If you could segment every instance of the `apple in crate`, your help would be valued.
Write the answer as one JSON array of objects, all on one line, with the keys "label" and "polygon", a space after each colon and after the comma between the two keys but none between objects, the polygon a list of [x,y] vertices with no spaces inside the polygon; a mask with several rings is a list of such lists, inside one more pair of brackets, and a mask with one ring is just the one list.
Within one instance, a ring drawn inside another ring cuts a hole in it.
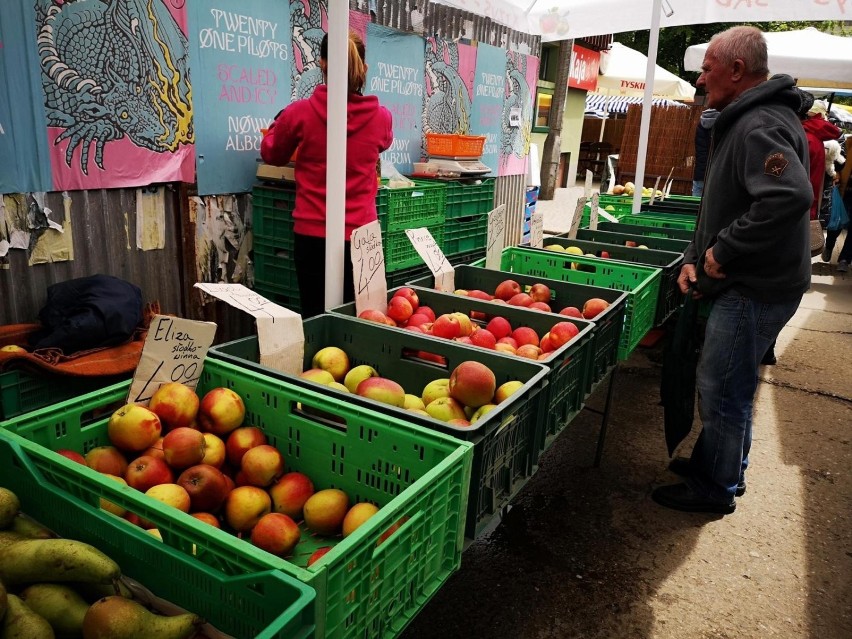
[{"label": "apple in crate", "polygon": [[447,422],[458,419],[467,419],[463,406],[455,399],[451,397],[439,397],[428,404],[426,408],[428,415],[440,421]]},{"label": "apple in crate", "polygon": [[539,337],[535,330],[530,327],[518,327],[513,332],[511,336],[515,341],[518,348],[525,345],[530,345],[539,346]]},{"label": "apple in crate", "polygon": [[510,396],[522,388],[523,388],[523,382],[514,380],[503,383],[495,390],[494,401],[498,404],[504,401]]},{"label": "apple in crate", "polygon": [[[101,509],[111,513],[119,517],[123,517],[128,512],[125,508],[106,499],[101,496],[99,503]],[[105,475],[112,480],[123,485],[128,485],[124,478],[113,475]]]},{"label": "apple in crate", "polygon": [[176,483],[185,489],[190,498],[192,511],[215,512],[222,506],[230,491],[230,487],[223,473],[212,466],[204,464],[198,464],[183,471],[178,478]]},{"label": "apple in crate", "polygon": [[486,326],[486,329],[493,334],[498,341],[502,338],[511,335],[512,329],[510,322],[501,316],[496,316],[490,320]]},{"label": "apple in crate", "polygon": [[162,444],[164,437],[161,436],[157,441],[148,448],[142,451],[142,455],[146,455],[161,458],[159,459],[164,459],[164,455],[163,451]]},{"label": "apple in crate", "polygon": [[239,486],[230,491],[225,501],[224,512],[225,520],[231,528],[237,532],[249,532],[262,517],[270,512],[272,504],[270,496],[264,489],[254,486]]},{"label": "apple in crate", "polygon": [[362,502],[354,505],[347,512],[342,524],[342,533],[344,538],[350,535],[359,527],[364,524],[367,520],[378,512],[379,508],[374,504],[367,502]]},{"label": "apple in crate", "polygon": [[358,318],[374,322],[381,324],[387,324],[387,316],[383,313],[379,311],[372,309],[366,309],[359,314]]},{"label": "apple in crate", "polygon": [[532,344],[523,344],[517,349],[516,354],[517,356],[533,360],[538,360],[540,355],[542,354],[542,350],[539,346]]},{"label": "apple in crate", "polygon": [[328,371],[318,368],[311,368],[300,373],[299,377],[322,385],[329,385],[335,382],[334,376]]},{"label": "apple in crate", "polygon": [[[180,510],[181,512],[188,513],[190,509],[191,501],[188,493],[181,485],[171,483],[157,485],[150,488],[145,492],[146,495],[164,504]],[[152,522],[142,519],[140,523],[145,529],[157,527]]]},{"label": "apple in crate", "polygon": [[583,307],[582,314],[585,319],[593,319],[608,308],[609,304],[607,301],[599,298],[591,298],[586,301]]},{"label": "apple in crate", "polygon": [[349,499],[345,492],[338,489],[324,489],[313,494],[304,504],[303,512],[305,523],[310,530],[321,535],[337,535],[341,530],[343,520],[349,509]]},{"label": "apple in crate", "polygon": [[528,294],[536,302],[542,302],[549,303],[551,299],[551,290],[546,284],[540,283],[534,283],[531,287]]},{"label": "apple in crate", "polygon": [[484,348],[494,350],[497,341],[495,336],[487,329],[478,329],[469,338],[472,344]]},{"label": "apple in crate", "polygon": [[311,554],[306,563],[306,567],[309,567],[330,551],[332,550],[333,546],[325,546],[319,548]]},{"label": "apple in crate", "polygon": [[406,323],[413,314],[415,310],[407,298],[400,296],[394,296],[388,303],[387,312],[387,316],[399,324]]},{"label": "apple in crate", "polygon": [[292,518],[284,514],[272,512],[262,516],[251,531],[251,542],[259,548],[277,556],[284,557],[291,555],[301,536],[301,531]]},{"label": "apple in crate", "polygon": [[220,387],[209,390],[202,399],[200,404],[198,418],[199,423],[204,430],[220,436],[226,435],[242,424],[245,416],[245,406],[241,397],[231,389]]},{"label": "apple in crate", "polygon": [[398,407],[403,407],[405,399],[405,390],[396,382],[387,378],[377,377],[371,377],[364,380],[357,386],[356,393],[361,396],[376,401]]},{"label": "apple in crate", "polygon": [[426,408],[433,401],[442,397],[449,397],[449,378],[439,378],[427,383],[422,392],[421,398]]},{"label": "apple in crate", "polygon": [[127,468],[127,461],[123,454],[118,449],[113,446],[100,446],[92,449],[86,453],[85,460],[88,467],[101,473],[119,476],[124,476]]},{"label": "apple in crate", "polygon": [[499,283],[494,292],[494,297],[504,301],[507,301],[516,295],[523,292],[520,286],[516,281],[509,279],[510,280],[505,280]]},{"label": "apple in crate", "polygon": [[554,350],[559,348],[568,342],[579,334],[579,330],[572,322],[562,321],[554,325],[549,332],[549,341]]},{"label": "apple in crate", "polygon": [[359,384],[366,379],[373,377],[378,377],[378,373],[372,366],[363,364],[354,367],[347,373],[344,379],[344,385],[350,393],[356,393]]},{"label": "apple in crate", "polygon": [[205,454],[205,440],[203,432],[187,427],[179,427],[167,433],[163,440],[163,450],[165,461],[171,467],[180,470],[200,463]]},{"label": "apple in crate", "polygon": [[83,465],[87,465],[85,457],[79,453],[75,451],[67,449],[59,449],[55,452],[70,460]]},{"label": "apple in crate", "polygon": [[173,471],[163,459],[152,456],[143,455],[130,462],[124,475],[125,483],[133,488],[142,492],[146,492],[149,488],[161,484],[174,483],[174,477]]},{"label": "apple in crate", "polygon": [[419,309],[419,297],[415,290],[409,287],[403,287],[394,292],[394,297],[401,297],[407,300],[415,312]]},{"label": "apple in crate", "polygon": [[583,319],[583,315],[582,311],[578,308],[574,306],[568,306],[559,311],[559,314],[562,315]]},{"label": "apple in crate", "polygon": [[471,426],[481,419],[491,411],[498,406],[492,403],[489,403],[479,407],[472,415],[470,419]]},{"label": "apple in crate", "polygon": [[410,410],[414,409],[425,410],[425,405],[422,399],[415,395],[406,392],[404,400],[403,408]]},{"label": "apple in crate", "polygon": [[462,335],[460,322],[458,317],[453,314],[443,314],[435,319],[432,325],[432,334],[446,339],[454,339]]},{"label": "apple in crate", "polygon": [[179,382],[169,382],[163,384],[154,392],[149,403],[148,408],[158,416],[165,427],[169,429],[194,426],[201,400],[193,389]]},{"label": "apple in crate", "polygon": [[434,312],[430,307],[426,306],[418,306],[417,313],[425,315],[429,318],[431,322],[434,322],[436,318],[436,314]]},{"label": "apple in crate", "polygon": [[239,468],[243,457],[247,451],[253,448],[267,443],[267,437],[259,428],[252,426],[244,426],[236,429],[230,433],[225,443],[227,459],[229,463],[235,468]]},{"label": "apple in crate", "polygon": [[189,514],[195,518],[216,528],[221,529],[221,525],[218,518],[211,513],[205,512],[195,512]]},{"label": "apple in crate", "polygon": [[304,504],[315,493],[313,483],[307,475],[299,472],[291,472],[284,475],[267,490],[272,498],[272,511],[285,514],[296,520],[302,520]]},{"label": "apple in crate", "polygon": [[348,355],[342,349],[332,346],[328,346],[317,351],[312,359],[312,368],[324,370],[328,372],[332,375],[334,381],[341,382],[344,378],[350,367]]},{"label": "apple in crate", "polygon": [[107,431],[110,442],[116,447],[124,451],[141,452],[157,441],[160,436],[162,428],[160,419],[154,412],[143,406],[135,404],[126,404],[114,412],[109,420]]},{"label": "apple in crate", "polygon": [[494,373],[485,365],[477,361],[470,360],[463,362],[456,367],[451,374],[449,384],[450,396],[465,406],[476,408],[492,401],[496,387],[496,379]]},{"label": "apple in crate", "polygon": [[273,446],[265,444],[250,448],[241,459],[241,470],[248,484],[261,487],[269,486],[283,474],[285,464],[282,454]]},{"label": "apple in crate", "polygon": [[507,303],[512,306],[525,307],[529,307],[534,301],[528,294],[524,293],[518,293],[510,298]]},{"label": "apple in crate", "polygon": [[550,305],[544,302],[540,302],[536,301],[529,305],[528,309],[534,310],[538,310],[544,312],[552,312]]},{"label": "apple in crate", "polygon": [[200,463],[211,465],[217,468],[221,468],[226,458],[226,444],[221,438],[211,433],[204,433],[205,453]]}]

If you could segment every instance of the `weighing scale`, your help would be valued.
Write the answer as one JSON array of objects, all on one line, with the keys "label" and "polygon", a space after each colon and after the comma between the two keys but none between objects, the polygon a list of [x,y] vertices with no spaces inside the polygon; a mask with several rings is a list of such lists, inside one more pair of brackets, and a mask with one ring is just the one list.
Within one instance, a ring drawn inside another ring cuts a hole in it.
[{"label": "weighing scale", "polygon": [[485,175],[489,173],[493,170],[478,159],[458,157],[430,156],[425,163],[427,169],[426,173],[434,173],[440,176],[448,176],[459,177]]}]

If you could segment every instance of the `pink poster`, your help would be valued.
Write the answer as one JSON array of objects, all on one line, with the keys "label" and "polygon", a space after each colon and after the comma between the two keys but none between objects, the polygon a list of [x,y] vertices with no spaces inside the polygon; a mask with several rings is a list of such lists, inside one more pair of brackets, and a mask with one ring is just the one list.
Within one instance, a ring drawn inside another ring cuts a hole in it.
[{"label": "pink poster", "polygon": [[507,52],[505,95],[503,110],[499,172],[499,176],[526,174],[533,120],[534,99],[537,82],[539,61],[536,57],[514,52]]},{"label": "pink poster", "polygon": [[68,190],[131,187],[169,181],[194,181],[194,135],[189,74],[185,2],[172,0],[115,0],[110,3],[88,3],[36,0],[36,28],[49,139],[54,190]]},{"label": "pink poster", "polygon": [[424,128],[425,132],[471,134],[472,98],[476,66],[476,49],[471,46],[432,37],[425,40],[425,69],[426,97],[424,105]]}]

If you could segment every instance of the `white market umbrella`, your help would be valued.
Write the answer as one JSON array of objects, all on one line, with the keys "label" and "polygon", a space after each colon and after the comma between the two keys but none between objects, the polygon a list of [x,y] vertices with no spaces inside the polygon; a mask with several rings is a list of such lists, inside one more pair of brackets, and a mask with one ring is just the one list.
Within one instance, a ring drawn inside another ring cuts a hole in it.
[{"label": "white market umbrella", "polygon": [[[771,74],[784,73],[796,78],[799,87],[844,88],[852,87],[852,38],[833,35],[821,32],[812,27],[803,29],[783,32],[769,32],[764,34],[767,42],[769,67]],[[709,42],[688,47],[684,56],[684,65],[687,70],[699,72]]]},{"label": "white market umbrella", "polygon": [[[601,54],[601,64],[602,74],[598,76],[595,94],[615,96],[644,96],[648,63],[647,56],[618,42],[613,42],[610,51]],[[652,96],[682,100],[691,100],[695,94],[695,87],[662,67],[655,64],[652,87]]]}]

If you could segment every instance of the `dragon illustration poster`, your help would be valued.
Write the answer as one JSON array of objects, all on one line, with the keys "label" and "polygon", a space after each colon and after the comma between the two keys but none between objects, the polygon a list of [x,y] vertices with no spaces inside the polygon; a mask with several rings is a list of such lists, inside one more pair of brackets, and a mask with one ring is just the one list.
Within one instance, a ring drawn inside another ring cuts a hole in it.
[{"label": "dragon illustration poster", "polygon": [[34,3],[36,40],[47,121],[54,190],[128,187],[168,181],[194,181],[194,137],[187,51],[185,0],[28,0]]},{"label": "dragon illustration poster", "polygon": [[269,2],[265,0],[195,0],[189,4],[190,49],[195,115],[198,193],[202,195],[248,192],[254,183],[263,129],[268,127],[278,112],[290,103],[291,81],[291,46],[290,7],[287,2]]},{"label": "dragon illustration poster", "polygon": [[402,174],[411,173],[413,169],[413,162],[421,160],[423,139],[422,124],[424,101],[424,83],[425,51],[423,38],[370,23],[367,29],[366,54],[368,69],[366,93],[378,96],[381,104],[389,109],[393,116],[394,139],[390,149],[381,154],[382,163],[392,165]]},{"label": "dragon illustration poster", "polygon": [[492,169],[491,175],[497,175],[500,163],[502,132],[503,104],[505,92],[507,63],[505,50],[481,42],[477,47],[476,68],[473,91],[473,100],[471,130],[471,135],[486,135],[486,140],[481,161]]},{"label": "dragon illustration poster", "polygon": [[539,61],[536,57],[514,52],[506,52],[506,78],[503,108],[499,176],[526,174],[530,143],[533,115],[533,98],[536,89]]},{"label": "dragon illustration poster", "polygon": [[429,36],[425,43],[425,70],[426,92],[424,115],[424,132],[470,135],[471,127],[472,105],[472,91],[476,62],[476,49],[469,45],[461,44]]}]

